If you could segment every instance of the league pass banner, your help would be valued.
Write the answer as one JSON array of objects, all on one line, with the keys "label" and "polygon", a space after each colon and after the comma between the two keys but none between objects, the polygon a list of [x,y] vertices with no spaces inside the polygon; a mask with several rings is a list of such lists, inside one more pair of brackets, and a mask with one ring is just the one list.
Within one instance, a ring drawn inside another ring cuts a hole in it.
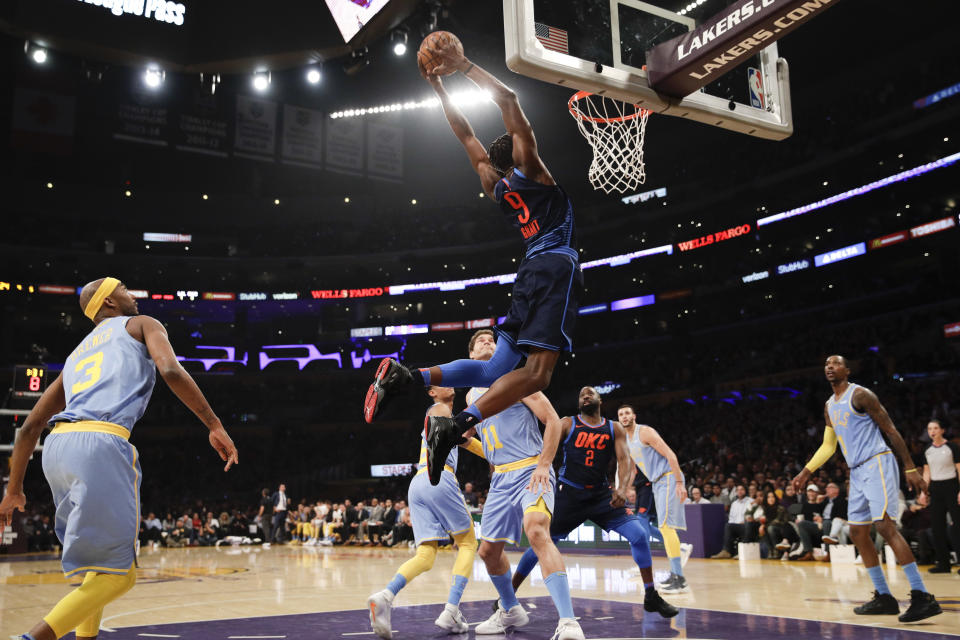
[{"label": "league pass banner", "polygon": [[403,130],[399,127],[369,123],[367,134],[367,171],[373,178],[378,176],[398,180],[403,177]]},{"label": "league pass banner", "polygon": [[328,119],[326,147],[326,165],[328,169],[345,173],[358,174],[362,173],[364,159],[363,136],[363,123],[361,118],[340,118],[336,119]]},{"label": "league pass banner", "polygon": [[319,111],[291,105],[284,105],[283,118],[283,133],[281,149],[282,160],[286,163],[318,168],[321,166],[323,149],[322,144],[323,114]]},{"label": "league pass banner", "polygon": [[234,154],[241,157],[273,161],[276,151],[277,115],[277,102],[237,95]]}]

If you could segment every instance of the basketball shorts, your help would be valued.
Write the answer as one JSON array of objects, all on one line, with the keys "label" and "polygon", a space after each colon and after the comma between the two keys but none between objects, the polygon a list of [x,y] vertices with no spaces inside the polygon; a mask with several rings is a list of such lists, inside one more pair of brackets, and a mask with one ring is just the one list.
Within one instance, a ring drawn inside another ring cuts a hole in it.
[{"label": "basketball shorts", "polygon": [[850,470],[850,491],[848,503],[848,524],[868,524],[883,519],[885,513],[893,518],[897,517],[899,502],[899,468],[896,457],[888,451],[871,458]]},{"label": "basketball shorts", "polygon": [[558,483],[554,514],[550,529],[551,537],[565,537],[588,519],[605,530],[610,531],[636,516],[627,515],[625,507],[613,508],[609,505],[613,494],[609,487],[594,489],[580,489],[564,483]]},{"label": "basketball shorts", "polygon": [[652,485],[658,518],[658,527],[668,526],[674,529],[686,530],[685,509],[683,502],[679,499],[676,493],[676,483],[672,472],[668,472],[652,483]]},{"label": "basketball shorts", "polygon": [[652,485],[649,480],[635,485],[636,496],[635,507],[634,511],[637,515],[648,519],[650,522],[655,523],[657,519],[657,514]]},{"label": "basketball shorts", "polygon": [[419,546],[422,542],[447,540],[451,536],[466,532],[473,527],[473,519],[468,509],[454,473],[445,470],[438,485],[431,485],[426,470],[422,469],[411,481],[408,490],[408,499],[415,542]]},{"label": "basketball shorts", "polygon": [[137,449],[123,437],[96,431],[51,433],[45,441],[42,462],[44,473],[51,489],[55,507],[55,531],[62,545],[62,567],[66,576],[92,571],[105,573],[126,574],[134,563],[135,544],[139,530],[141,469]]},{"label": "basketball shorts", "polygon": [[555,351],[573,351],[572,338],[583,290],[583,275],[577,260],[569,254],[562,252],[546,252],[524,260],[518,270],[511,297],[512,303],[503,323],[496,327],[496,332],[526,352],[531,346]]},{"label": "basketball shorts", "polygon": [[551,491],[534,493],[526,489],[536,468],[536,462],[527,467],[511,471],[493,473],[487,498],[483,510],[481,522],[481,539],[490,542],[499,542],[503,541],[517,545],[521,539],[524,512],[535,505],[542,498],[549,512],[554,513],[556,481],[554,472],[551,468]]}]

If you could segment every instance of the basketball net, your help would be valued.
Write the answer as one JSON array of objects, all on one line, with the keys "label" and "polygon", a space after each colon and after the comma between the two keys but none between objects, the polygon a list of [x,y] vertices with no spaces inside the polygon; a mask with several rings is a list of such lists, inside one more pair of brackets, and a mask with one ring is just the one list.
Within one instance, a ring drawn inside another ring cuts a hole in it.
[{"label": "basketball net", "polygon": [[588,172],[588,179],[594,188],[609,194],[615,191],[621,193],[632,190],[645,181],[645,167],[643,157],[644,137],[648,118],[651,112],[636,105],[581,90],[570,98],[568,105],[571,114],[577,122],[580,132],[593,148],[593,159]]}]

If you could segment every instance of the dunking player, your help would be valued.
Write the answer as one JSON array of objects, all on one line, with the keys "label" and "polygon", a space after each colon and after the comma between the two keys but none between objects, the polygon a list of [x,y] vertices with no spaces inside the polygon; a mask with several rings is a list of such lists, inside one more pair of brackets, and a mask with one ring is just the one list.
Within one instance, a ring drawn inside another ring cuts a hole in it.
[{"label": "dunking player", "polygon": [[235,446],[192,378],[178,362],[162,325],[151,317],[138,315],[137,303],[123,284],[113,277],[88,283],[80,293],[80,306],[96,326],[68,357],[61,375],[47,388],[25,421],[14,446],[8,489],[0,507],[0,531],[10,522],[13,509],[24,510],[23,480],[27,463],[46,424],[55,426],[44,444],[43,470],[52,491],[56,512],[55,531],[62,545],[62,568],[67,578],[85,573],[82,585],[62,599],[44,619],[21,637],[27,640],[55,640],[75,629],[77,639],[97,638],[104,606],[128,591],[136,581],[134,558],[140,519],[139,493],[141,476],[138,452],[128,441],[130,432],[145,410],[153,390],[157,370],[177,396],[209,429],[209,443],[226,462],[225,471],[239,461]]},{"label": "dunking player", "polygon": [[[490,618],[476,627],[476,635],[503,634],[510,628],[526,625],[529,617],[517,599],[511,582],[510,565],[503,548],[506,542],[515,544],[521,539],[521,526],[544,569],[545,583],[559,614],[554,640],[583,640],[583,633],[575,618],[564,563],[549,534],[550,521],[554,508],[555,477],[552,461],[559,442],[560,418],[546,396],[538,392],[476,425],[487,459],[494,468],[481,523],[481,539],[479,554],[500,597],[501,605]],[[488,361],[498,349],[491,330],[479,330],[469,341],[469,356],[478,361]],[[473,402],[489,390],[474,387],[468,394],[468,402]],[[538,417],[546,426],[542,438],[537,423]]]},{"label": "dunking player", "polygon": [[665,442],[655,429],[645,425],[638,425],[633,407],[629,405],[622,405],[618,410],[618,417],[625,430],[630,454],[637,466],[651,482],[660,532],[670,564],[671,576],[660,587],[664,593],[685,593],[689,591],[689,587],[683,575],[682,549],[676,529],[686,530],[684,503],[687,495],[684,478],[675,453]]},{"label": "dunking player", "polygon": [[[848,519],[851,537],[860,553],[863,563],[875,586],[874,599],[855,608],[854,613],[863,615],[899,614],[899,607],[886,582],[876,549],[870,537],[870,525],[876,524],[877,529],[892,549],[909,582],[911,603],[907,611],[898,617],[901,622],[912,622],[935,616],[943,611],[934,596],[926,590],[909,545],[898,531],[891,515],[898,512],[899,486],[899,468],[890,446],[904,463],[906,482],[918,492],[926,491],[926,483],[914,465],[907,447],[886,410],[872,391],[849,381],[849,369],[844,356],[832,355],[825,361],[825,376],[834,391],[825,404],[824,415],[826,421],[823,444],[792,482],[799,493],[815,471],[832,457],[839,442],[842,453],[850,469],[850,489],[848,503]],[[888,436],[889,447],[882,434]]]},{"label": "dunking player", "polygon": [[[445,62],[426,76],[440,98],[448,122],[465,149],[485,191],[520,230],[526,251],[519,267],[506,320],[496,328],[499,338],[494,356],[487,361],[461,360],[411,372],[389,358],[381,362],[365,400],[364,419],[372,421],[390,394],[414,381],[423,385],[438,384],[453,387],[489,387],[489,391],[454,418],[431,417],[428,438],[428,472],[432,483],[438,483],[447,452],[460,441],[460,435],[484,419],[547,387],[561,350],[572,350],[572,336],[583,285],[575,243],[574,217],[570,200],[552,176],[538,154],[533,129],[522,111],[515,93],[482,68],[451,48],[438,52]],[[501,111],[507,132],[492,143],[489,152],[483,148],[462,112],[452,103],[438,75],[458,70],[490,94]],[[524,367],[513,370],[525,354],[527,359]]]},{"label": "dunking player", "polygon": [[[634,467],[627,444],[626,432],[618,422],[609,421],[601,416],[602,399],[593,387],[583,387],[578,396],[579,415],[575,417],[564,417],[561,423],[563,462],[560,470],[555,511],[555,516],[551,522],[550,533],[554,541],[564,538],[588,519],[607,531],[616,531],[630,542],[633,557],[640,571],[645,587],[644,609],[667,618],[677,615],[679,610],[663,600],[655,589],[647,529],[641,523],[637,516],[628,515],[624,507],[629,479]],[[513,578],[513,584],[515,591],[538,562],[533,549],[528,549],[521,558]],[[613,458],[617,460],[618,486],[614,492],[608,482],[607,471]]]},{"label": "dunking player", "polygon": [[[391,607],[395,595],[414,578],[432,569],[438,550],[438,541],[448,539],[451,535],[459,548],[453,569],[453,581],[445,608],[435,622],[437,626],[452,633],[466,633],[469,627],[459,607],[473,564],[477,546],[472,517],[467,507],[455,474],[458,462],[458,449],[453,449],[448,455],[441,484],[434,486],[430,484],[426,475],[426,447],[422,437],[418,471],[407,490],[417,554],[401,566],[386,588],[368,597],[371,626],[377,636],[388,639],[392,637],[391,626]],[[428,410],[426,415],[451,416],[455,394],[452,388],[431,386],[427,392],[435,402]],[[472,437],[460,446],[484,458],[481,442]]]}]

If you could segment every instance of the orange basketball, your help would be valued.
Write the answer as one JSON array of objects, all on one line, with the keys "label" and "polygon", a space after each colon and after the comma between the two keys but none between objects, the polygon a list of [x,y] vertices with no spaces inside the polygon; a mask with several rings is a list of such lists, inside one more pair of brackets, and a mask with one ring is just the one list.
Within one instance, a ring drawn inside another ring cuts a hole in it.
[{"label": "orange basketball", "polygon": [[[448,51],[452,48],[459,55],[463,55],[463,48],[462,44],[457,36],[447,31],[434,31],[427,35],[422,42],[417,54],[417,61],[422,74],[431,74],[443,61],[442,52]],[[452,71],[443,75],[449,75]]]}]

